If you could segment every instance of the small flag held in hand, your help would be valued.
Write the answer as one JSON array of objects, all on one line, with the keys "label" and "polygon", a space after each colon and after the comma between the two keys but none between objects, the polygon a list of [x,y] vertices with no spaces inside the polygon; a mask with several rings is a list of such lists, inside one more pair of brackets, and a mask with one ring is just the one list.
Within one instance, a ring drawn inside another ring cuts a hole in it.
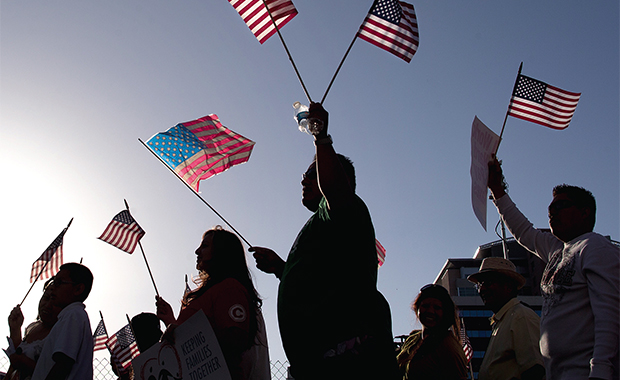
[{"label": "small flag held in hand", "polygon": [[198,194],[199,182],[224,171],[233,166],[248,161],[252,150],[255,143],[223,126],[215,113],[196,120],[179,124],[161,133],[156,134],[146,142],[146,146],[154,153],[169,167],[189,186]]},{"label": "small flag held in hand", "polygon": [[365,20],[360,28],[357,36],[362,39],[393,54],[409,63],[419,47],[418,26],[414,8],[411,4],[395,0],[377,0],[373,5]]},{"label": "small flag held in hand", "polygon": [[145,235],[145,231],[141,228],[133,218],[128,210],[124,210],[116,215],[99,238],[100,239],[130,254],[134,251],[140,239]]},{"label": "small flag held in hand", "polygon": [[[274,20],[279,30],[293,18],[298,14],[298,13],[291,0],[228,0],[243,19],[257,39],[262,44],[276,32],[276,26],[274,26]],[[269,12],[265,5],[269,6]]]},{"label": "small flag held in hand", "polygon": [[93,335],[93,345],[94,347],[93,351],[97,351],[106,348],[106,342],[108,341],[108,337],[106,329],[104,324],[103,319],[102,319],[97,326]]},{"label": "small flag held in hand", "polygon": [[568,127],[576,108],[581,94],[579,93],[569,92],[547,84],[541,81],[519,74],[516,82],[509,106],[508,115],[551,128],[560,130]]},{"label": "small flag held in hand", "polygon": [[133,333],[129,324],[128,324],[110,337],[106,343],[112,355],[116,358],[123,368],[127,368],[131,364],[131,360],[136,357],[140,353]]},{"label": "small flag held in hand", "polygon": [[62,248],[64,235],[67,229],[66,227],[42,254],[33,264],[31,270],[30,283],[34,282],[39,276],[39,279],[45,279],[53,277],[59,270],[61,265],[63,264],[63,253]]}]

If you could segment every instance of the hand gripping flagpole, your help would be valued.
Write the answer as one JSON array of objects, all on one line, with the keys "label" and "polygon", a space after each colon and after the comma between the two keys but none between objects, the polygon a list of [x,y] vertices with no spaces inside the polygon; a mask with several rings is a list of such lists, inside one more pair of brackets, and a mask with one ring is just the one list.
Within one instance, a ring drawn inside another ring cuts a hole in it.
[{"label": "hand gripping flagpole", "polygon": [[138,141],[140,141],[145,148],[149,151],[167,168],[187,187],[207,206],[228,226],[251,248],[252,246],[230,223],[216,210],[195,190],[185,181],[169,166],[151,149],[138,137]]},{"label": "hand gripping flagpole", "polygon": [[[509,102],[509,104],[502,127],[499,137],[498,143],[495,150],[494,155],[496,155],[499,148],[500,142],[501,144],[503,134],[505,127],[506,122],[511,108],[511,102]],[[512,93],[511,94],[511,99],[516,89],[518,82],[518,80],[522,70],[523,63],[522,61],[519,67],[517,78],[516,78]]]},{"label": "hand gripping flagpole", "polygon": [[[48,264],[51,259],[51,256],[49,261],[48,259],[37,276],[33,282],[31,286],[22,300],[19,304],[18,306],[21,306],[29,294],[39,278],[41,276]],[[61,233],[63,235],[63,239],[64,239],[64,235],[71,224],[73,220],[73,218],[72,217],[70,221],[68,224],[63,230]]]},{"label": "hand gripping flagpole", "polygon": [[273,24],[290,61],[292,65],[309,103],[313,103],[304,83],[291,55],[286,44],[284,40],[273,16],[267,4],[266,0],[262,0],[264,5]]},{"label": "hand gripping flagpole", "polygon": [[[138,244],[142,253],[146,266],[148,271],[155,290],[157,297],[159,297],[158,289],[157,289],[151,270],[149,264],[142,246],[140,241],[138,238]],[[126,206],[127,211],[129,211],[129,207],[127,202],[125,199],[124,202]]]}]

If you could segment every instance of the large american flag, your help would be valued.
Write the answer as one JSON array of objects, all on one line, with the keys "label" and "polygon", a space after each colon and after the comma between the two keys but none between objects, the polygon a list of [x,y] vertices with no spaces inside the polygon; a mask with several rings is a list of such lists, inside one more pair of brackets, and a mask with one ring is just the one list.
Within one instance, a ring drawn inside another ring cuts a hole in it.
[{"label": "large american flag", "polygon": [[579,93],[569,92],[547,84],[541,81],[519,74],[511,99],[509,107],[508,115],[555,129],[565,129],[569,124],[575,111],[581,94]]},{"label": "large american flag", "polygon": [[123,368],[127,368],[131,364],[131,360],[140,353],[133,333],[129,324],[128,324],[110,337],[106,343],[112,355],[116,358]]},{"label": "large american flag", "polygon": [[116,215],[99,238],[100,239],[122,250],[131,254],[135,249],[140,239],[145,235],[145,231],[141,228],[133,218],[128,210],[124,210]]},{"label": "large american flag", "polygon": [[365,20],[359,30],[357,36],[399,57],[407,62],[409,62],[417,50],[419,43],[418,26],[414,8],[411,4],[395,0],[377,0],[374,3]]},{"label": "large american flag", "polygon": [[460,336],[463,349],[464,352],[468,362],[470,362],[473,356],[473,349],[471,345],[470,341],[466,333],[466,331],[463,319],[461,319],[461,323]]},{"label": "large american flag", "polygon": [[64,235],[68,228],[65,228],[48,247],[36,261],[32,264],[30,280],[31,283],[38,279],[45,279],[53,277],[59,270],[61,265],[63,264],[63,252],[62,248]]},{"label": "large american flag", "polygon": [[161,133],[155,135],[145,143],[167,165],[197,193],[199,189],[199,182],[224,171],[232,166],[248,161],[252,150],[255,143],[223,126],[215,113],[196,120],[179,124]]},{"label": "large american flag", "polygon": [[97,326],[93,335],[93,345],[94,347],[93,351],[101,350],[106,348],[106,342],[108,341],[108,337],[106,329],[104,323],[103,318]]},{"label": "large american flag", "polygon": [[240,15],[261,44],[271,37],[276,32],[276,28],[273,23],[265,5],[266,2],[270,12],[278,28],[280,29],[293,18],[298,14],[298,13],[291,0],[228,0],[231,4]]}]

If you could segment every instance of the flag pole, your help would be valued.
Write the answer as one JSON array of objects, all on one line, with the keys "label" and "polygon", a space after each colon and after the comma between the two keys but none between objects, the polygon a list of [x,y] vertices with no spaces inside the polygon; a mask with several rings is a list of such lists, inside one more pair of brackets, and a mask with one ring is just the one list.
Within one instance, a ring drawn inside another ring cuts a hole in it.
[{"label": "flag pole", "polygon": [[106,328],[104,319],[101,311],[99,311],[100,313],[101,320],[104,328],[106,331],[106,336],[107,334],[107,328]]},{"label": "flag pole", "polygon": [[[345,53],[341,61],[326,90],[320,103],[323,104],[324,101],[334,81],[350,51],[355,42],[356,41],[359,34],[359,28]],[[372,10],[377,0],[374,0],[372,5],[370,9]]]},{"label": "flag pole", "polygon": [[[149,264],[142,246],[140,241],[138,238],[138,244],[142,253],[148,271],[155,290],[156,291],[156,295],[159,297],[158,289],[157,289],[151,270]],[[126,206],[127,211],[129,211],[129,207],[127,202],[124,198],[124,202]]]},{"label": "flag pole", "polygon": [[[495,150],[494,155],[496,155],[499,148],[500,143],[501,143],[504,130],[508,115],[510,111],[511,107],[511,102],[509,102],[509,104],[502,127],[499,137],[498,143]],[[514,84],[512,93],[511,94],[511,99],[516,89],[517,83],[522,70],[523,63],[522,61],[519,67],[518,74]]]},{"label": "flag pole", "polygon": [[138,141],[140,141],[145,148],[149,151],[167,168],[187,187],[207,206],[228,226],[250,247],[252,246],[230,223],[216,210],[196,191],[185,181],[169,166],[151,149],[138,137]]},{"label": "flag pole", "polygon": [[356,40],[359,33],[359,29],[353,40],[350,44],[336,71],[331,80],[320,102],[322,105],[334,81],[350,51],[352,47]]},{"label": "flag pole", "polygon": [[267,4],[266,0],[262,0],[263,3],[274,26],[283,46],[288,57],[292,65],[300,83],[307,98],[310,103],[313,103],[307,89],[296,66],[292,57],[284,40],[269,8]]},{"label": "flag pole", "polygon": [[[33,282],[31,286],[22,300],[19,304],[18,306],[22,307],[21,306],[33,288],[39,278],[47,266],[50,260],[51,260],[51,256],[49,261],[48,259],[37,276]],[[64,234],[67,230],[71,224],[73,220],[73,218],[71,218],[71,219],[67,226],[61,232],[62,235],[64,240]]]}]

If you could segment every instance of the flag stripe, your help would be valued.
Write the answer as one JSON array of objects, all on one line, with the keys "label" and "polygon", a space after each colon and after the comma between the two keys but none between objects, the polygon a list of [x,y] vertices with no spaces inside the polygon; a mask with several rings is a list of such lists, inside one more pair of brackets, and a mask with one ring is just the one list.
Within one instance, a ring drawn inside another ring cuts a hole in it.
[{"label": "flag stripe", "polygon": [[[271,37],[277,31],[262,0],[228,0],[236,11],[237,11],[251,31],[256,37],[261,44]],[[276,25],[280,29],[298,14],[291,0],[266,0]]]},{"label": "flag stripe", "polygon": [[[404,2],[398,2],[394,0],[383,0],[378,2],[368,14],[358,33],[358,37],[397,56],[407,62],[409,62],[417,50],[419,43],[419,38],[417,20],[414,9],[412,5]],[[389,8],[398,9],[397,3],[402,11],[400,14],[400,20],[398,24],[391,22],[372,13],[377,8]]]},{"label": "flag stripe", "polygon": [[384,263],[385,261],[386,251],[385,249],[380,242],[376,239],[375,238],[375,243],[378,259],[378,266],[381,267]]}]

